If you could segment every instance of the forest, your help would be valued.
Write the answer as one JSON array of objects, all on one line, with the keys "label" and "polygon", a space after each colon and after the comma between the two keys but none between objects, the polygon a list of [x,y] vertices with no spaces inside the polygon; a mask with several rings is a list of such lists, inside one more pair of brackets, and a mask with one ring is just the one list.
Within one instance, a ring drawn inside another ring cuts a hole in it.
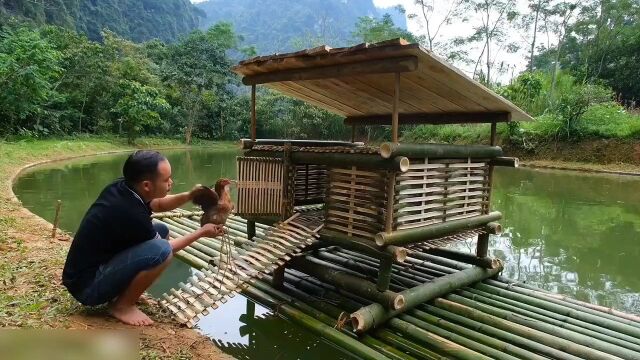
[{"label": "forest", "polygon": [[[132,142],[142,134],[181,138],[188,143],[194,138],[218,140],[248,136],[249,94],[229,68],[240,59],[256,55],[256,49],[267,47],[264,43],[252,43],[228,21],[219,21],[204,29],[196,29],[203,17],[203,11],[184,1],[104,1],[60,0],[49,7],[39,8],[31,1],[1,0],[0,9],[0,138],[35,138],[86,134],[126,136]],[[395,24],[391,15],[375,17],[364,15],[357,18],[342,46],[401,37],[421,45],[459,66],[471,69],[470,75],[536,117],[536,122],[510,124],[499,128],[503,141],[525,149],[533,149],[551,141],[578,141],[586,139],[640,139],[640,119],[637,102],[640,94],[640,0],[600,0],[578,1],[528,0],[525,8],[515,6],[516,0],[450,0],[439,2],[416,0],[417,12],[407,14],[408,21],[421,21],[423,31],[417,34]],[[259,88],[257,111],[260,137],[317,138],[346,138],[349,133],[338,116],[266,89]],[[404,139],[414,141],[474,142],[487,137],[487,126],[411,126],[401,130]],[[313,33],[320,28],[307,28],[306,32],[290,36],[289,43],[310,46],[326,42],[328,31]],[[527,53],[527,68],[519,74],[499,60],[503,54],[518,50]],[[465,26],[472,30],[468,35],[444,39],[439,32],[448,26]],[[385,130],[365,128],[358,136],[372,140],[382,140],[389,135]],[[86,17],[88,13],[103,17],[97,20]],[[135,9],[123,16],[124,6]],[[100,11],[82,10],[91,5]],[[516,30],[524,36],[508,36]],[[469,52],[474,47],[482,51]]]}]

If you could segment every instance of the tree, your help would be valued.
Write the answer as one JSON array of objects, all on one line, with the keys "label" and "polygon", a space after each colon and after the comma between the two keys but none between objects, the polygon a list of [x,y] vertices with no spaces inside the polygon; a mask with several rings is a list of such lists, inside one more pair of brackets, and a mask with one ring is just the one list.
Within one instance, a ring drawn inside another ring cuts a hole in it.
[{"label": "tree", "polygon": [[112,111],[119,116],[118,121],[120,125],[124,127],[129,143],[133,144],[140,133],[146,127],[152,127],[160,125],[161,119],[160,113],[169,110],[170,106],[160,95],[159,91],[152,87],[129,80],[122,80],[119,84],[119,99]]},{"label": "tree", "polygon": [[398,38],[403,38],[410,42],[420,42],[421,38],[414,35],[408,31],[395,26],[389,14],[386,14],[380,19],[365,16],[359,18],[355,26],[355,30],[352,34],[355,39],[361,42],[373,43]]},{"label": "tree", "polygon": [[7,132],[21,128],[40,130],[39,117],[44,114],[47,107],[58,95],[54,88],[54,84],[62,74],[62,68],[60,67],[61,53],[43,39],[40,34],[25,27],[20,27],[14,30],[6,29],[0,33],[0,90],[0,120],[3,124],[2,128]]},{"label": "tree", "polygon": [[[176,108],[178,117],[183,119],[185,140],[189,144],[195,129],[201,125],[211,129],[212,123],[207,123],[205,114],[213,112],[216,104],[221,97],[230,91],[229,85],[238,81],[230,71],[231,62],[227,55],[228,51],[234,50],[249,53],[253,49],[240,47],[241,38],[236,35],[229,23],[218,23],[205,32],[198,30],[193,32],[176,43],[162,48],[155,44],[150,47],[150,54],[156,57],[156,61],[160,64],[163,81],[173,94],[172,103]],[[223,122],[219,122],[218,134],[223,134],[225,126]]]},{"label": "tree", "polygon": [[[472,11],[476,14],[478,19],[474,27],[474,33],[462,43],[482,43],[482,49],[475,63],[473,75],[486,84],[491,84],[492,76],[492,72],[497,56],[504,47],[509,52],[515,52],[518,48],[516,44],[512,42],[507,42],[507,29],[518,15],[513,9],[515,4],[515,0],[469,0],[465,2],[467,11]],[[499,48],[494,52],[493,46],[499,44]],[[484,62],[483,67],[479,66]]]},{"label": "tree", "polygon": [[[441,32],[446,26],[451,24],[454,19],[458,19],[465,23],[464,13],[462,5],[465,0],[454,0],[438,1],[438,6],[445,11],[439,15],[436,6],[436,2],[433,0],[415,0],[415,4],[419,7],[424,23],[424,28],[426,32],[426,44],[429,50],[439,52],[443,55],[448,55],[443,53],[447,47],[446,44],[437,40],[441,34]],[[418,14],[408,14],[410,19],[418,18]]]}]

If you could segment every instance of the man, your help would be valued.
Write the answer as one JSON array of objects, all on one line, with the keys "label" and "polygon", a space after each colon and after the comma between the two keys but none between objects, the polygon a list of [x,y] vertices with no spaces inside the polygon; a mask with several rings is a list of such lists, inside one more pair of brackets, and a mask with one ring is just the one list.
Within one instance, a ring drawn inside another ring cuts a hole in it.
[{"label": "man", "polygon": [[167,227],[162,224],[153,224],[150,217],[152,212],[170,211],[192,200],[192,191],[173,195],[167,195],[172,186],[171,167],[167,159],[158,152],[141,150],[129,156],[123,167],[123,178],[107,186],[88,210],[83,219],[71,245],[63,272],[63,283],[76,300],[88,307],[108,303],[110,314],[124,323],[138,326],[149,325],[154,322],[136,306],[136,302],[143,293],[159,276],[168,265],[173,254],[202,237],[214,237],[223,234],[222,226],[206,224],[198,230],[186,236],[169,240]]}]

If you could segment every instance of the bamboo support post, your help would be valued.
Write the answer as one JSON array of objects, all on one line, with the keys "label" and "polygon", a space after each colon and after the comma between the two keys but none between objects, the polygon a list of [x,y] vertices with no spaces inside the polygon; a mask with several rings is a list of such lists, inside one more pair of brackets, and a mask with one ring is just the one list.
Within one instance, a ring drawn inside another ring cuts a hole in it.
[{"label": "bamboo support post", "polygon": [[404,144],[384,143],[380,145],[380,154],[383,158],[387,159],[400,156],[405,156],[411,158],[428,158],[465,159],[469,158],[492,159],[503,155],[502,149],[496,146],[476,145],[459,145],[437,144]]},{"label": "bamboo support post", "polygon": [[465,253],[453,250],[440,248],[433,248],[425,250],[425,251],[430,254],[450,259],[456,261],[458,261],[488,269],[493,269],[500,266],[500,261],[497,259],[487,257],[486,255],[482,256],[477,256],[473,254]]},{"label": "bamboo support post", "polygon": [[496,146],[497,142],[497,124],[496,122],[492,122],[491,125],[491,135],[490,142],[491,146]]},{"label": "bamboo support post", "polygon": [[251,87],[251,141],[255,141],[257,137],[257,128],[256,107],[256,86],[254,83]]},{"label": "bamboo support post", "polygon": [[391,279],[392,271],[393,260],[389,257],[380,259],[380,263],[378,277],[376,287],[379,292],[388,291]]},{"label": "bamboo support post", "polygon": [[54,239],[56,238],[56,234],[59,224],[59,217],[62,204],[62,200],[57,200],[55,214],[51,238]]},{"label": "bamboo support post", "polygon": [[502,269],[502,265],[494,269],[486,269],[478,267],[474,267],[437,278],[430,282],[403,291],[399,294],[404,295],[406,304],[402,310],[387,310],[379,304],[375,303],[364,307],[351,314],[352,327],[358,333],[363,333],[382,324],[397,315],[415,307],[420,304],[449,293],[455,290],[497,275]]},{"label": "bamboo support post", "polygon": [[399,135],[399,112],[400,90],[400,76],[401,76],[399,72],[396,72],[394,79],[394,94],[392,112],[392,142],[396,144],[398,143]]},{"label": "bamboo support post", "polygon": [[445,236],[465,230],[469,230],[483,226],[490,222],[498,220],[502,216],[500,212],[493,212],[488,214],[476,216],[469,218],[454,220],[413,229],[401,230],[396,231],[389,234],[384,232],[377,233],[374,240],[378,246],[391,245],[404,245],[441,237]]},{"label": "bamboo support post", "polygon": [[302,257],[294,258],[290,263],[291,267],[299,271],[313,276],[324,282],[334,285],[381,304],[385,308],[395,310],[403,309],[405,302],[404,297],[396,293],[386,290],[380,290],[372,283],[359,277],[350,274],[344,271],[340,271],[326,266],[322,266],[322,262],[312,261]]},{"label": "bamboo support post", "polygon": [[354,143],[355,143],[356,135],[356,125],[352,125],[351,128],[351,142]]},{"label": "bamboo support post", "polygon": [[479,258],[486,258],[488,255],[489,239],[490,235],[487,233],[482,233],[477,236],[479,237],[478,238],[476,248],[476,256]]},{"label": "bamboo support post", "polygon": [[285,269],[284,265],[278,267],[273,271],[272,282],[273,287],[279,289],[283,287]]},{"label": "bamboo support post", "polygon": [[246,229],[247,231],[247,239],[253,241],[253,240],[256,235],[256,222],[251,220],[248,220]]}]

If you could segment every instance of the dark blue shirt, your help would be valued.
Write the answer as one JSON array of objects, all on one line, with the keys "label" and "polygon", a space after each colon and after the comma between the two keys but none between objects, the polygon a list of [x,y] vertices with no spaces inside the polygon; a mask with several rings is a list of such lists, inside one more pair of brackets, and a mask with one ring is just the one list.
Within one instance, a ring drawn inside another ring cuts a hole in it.
[{"label": "dark blue shirt", "polygon": [[117,254],[135,245],[154,238],[157,234],[153,227],[151,219],[151,210],[148,203],[144,202],[141,197],[128,187],[123,179],[118,179],[104,189],[85,215],[74,238],[68,253],[62,276],[63,283],[72,294],[77,294],[90,285],[93,280],[100,265],[105,264]]}]

